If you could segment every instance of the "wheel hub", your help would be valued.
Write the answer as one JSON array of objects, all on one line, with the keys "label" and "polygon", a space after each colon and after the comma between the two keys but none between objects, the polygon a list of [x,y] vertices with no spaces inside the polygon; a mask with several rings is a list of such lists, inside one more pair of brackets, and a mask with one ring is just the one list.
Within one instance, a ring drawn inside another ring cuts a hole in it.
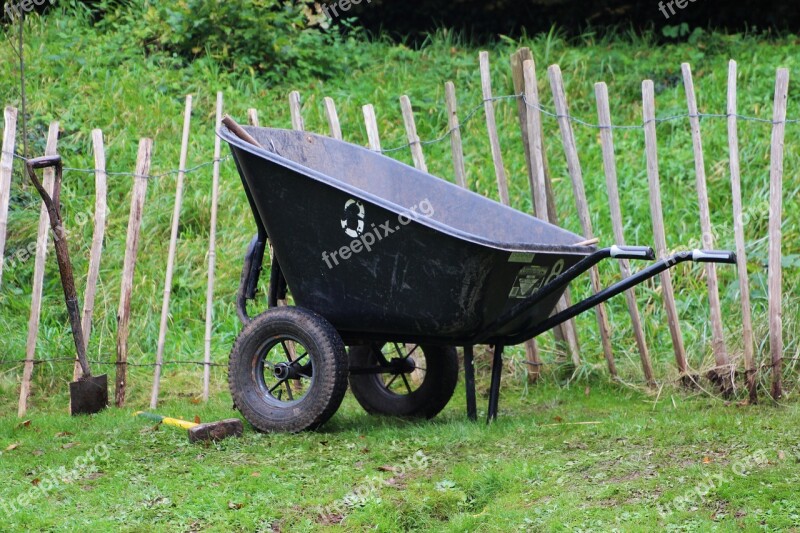
[{"label": "wheel hub", "polygon": [[298,374],[298,370],[295,366],[290,363],[286,363],[282,362],[275,365],[273,369],[274,376],[279,380],[296,379],[300,377]]}]

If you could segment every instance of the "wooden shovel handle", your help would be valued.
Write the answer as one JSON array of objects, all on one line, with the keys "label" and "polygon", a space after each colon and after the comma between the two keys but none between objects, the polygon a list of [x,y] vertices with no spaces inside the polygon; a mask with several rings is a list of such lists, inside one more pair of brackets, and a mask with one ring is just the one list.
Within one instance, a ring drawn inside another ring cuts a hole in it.
[{"label": "wooden shovel handle", "polygon": [[[92,376],[85,352],[85,347],[73,271],[68,249],[67,235],[62,222],[59,205],[63,168],[60,156],[55,155],[28,160],[27,165],[28,176],[41,197],[47,209],[53,234],[54,244],[59,271],[74,342],[84,379]],[[36,174],[36,169],[41,169],[55,167],[55,178],[52,198],[47,192]]]},{"label": "wooden shovel handle", "polygon": [[226,114],[220,122],[227,127],[232,133],[244,141],[258,147],[262,147],[259,143],[238,124],[233,118]]}]

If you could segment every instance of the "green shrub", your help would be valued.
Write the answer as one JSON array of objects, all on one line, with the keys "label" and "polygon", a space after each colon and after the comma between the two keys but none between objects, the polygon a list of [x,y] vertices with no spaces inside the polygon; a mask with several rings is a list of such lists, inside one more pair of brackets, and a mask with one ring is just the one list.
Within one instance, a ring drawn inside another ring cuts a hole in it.
[{"label": "green shrub", "polygon": [[324,78],[341,73],[341,67],[329,60],[332,49],[344,47],[348,42],[337,28],[328,28],[323,16],[315,12],[313,1],[282,2],[277,0],[200,0],[154,1],[141,0],[132,2],[111,15],[106,14],[103,23],[119,26],[122,22],[130,26],[130,35],[150,52],[160,51],[174,53],[188,61],[203,56],[210,57],[230,70],[252,70],[271,80],[287,79],[292,80],[306,79],[310,76]]}]

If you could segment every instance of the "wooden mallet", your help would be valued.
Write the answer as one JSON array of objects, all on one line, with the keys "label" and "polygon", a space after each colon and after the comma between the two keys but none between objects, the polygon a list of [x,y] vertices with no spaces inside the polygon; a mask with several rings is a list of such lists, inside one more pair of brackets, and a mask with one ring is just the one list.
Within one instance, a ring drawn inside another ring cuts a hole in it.
[{"label": "wooden mallet", "polygon": [[229,437],[241,437],[243,433],[243,425],[241,420],[237,418],[233,418],[219,421],[201,424],[151,413],[143,412],[140,411],[135,413],[136,416],[159,422],[160,423],[182,428],[188,430],[188,437],[190,442],[213,441],[217,441]]}]

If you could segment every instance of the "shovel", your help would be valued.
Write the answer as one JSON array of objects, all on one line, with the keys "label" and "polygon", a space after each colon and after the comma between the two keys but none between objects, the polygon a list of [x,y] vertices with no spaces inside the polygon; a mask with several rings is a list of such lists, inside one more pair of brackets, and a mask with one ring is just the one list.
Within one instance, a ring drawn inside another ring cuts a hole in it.
[{"label": "shovel", "polygon": [[[82,376],[78,381],[70,383],[70,411],[72,415],[97,413],[108,406],[107,375],[92,376],[85,350],[85,345],[80,318],[80,314],[71,261],[69,256],[66,232],[63,225],[60,209],[60,198],[63,168],[60,156],[56,155],[28,160],[27,165],[28,176],[41,197],[48,212],[52,230],[57,261],[73,337],[77,352],[78,361],[82,371]],[[36,174],[36,169],[45,169],[55,167],[55,175],[52,198],[44,188]]]}]

